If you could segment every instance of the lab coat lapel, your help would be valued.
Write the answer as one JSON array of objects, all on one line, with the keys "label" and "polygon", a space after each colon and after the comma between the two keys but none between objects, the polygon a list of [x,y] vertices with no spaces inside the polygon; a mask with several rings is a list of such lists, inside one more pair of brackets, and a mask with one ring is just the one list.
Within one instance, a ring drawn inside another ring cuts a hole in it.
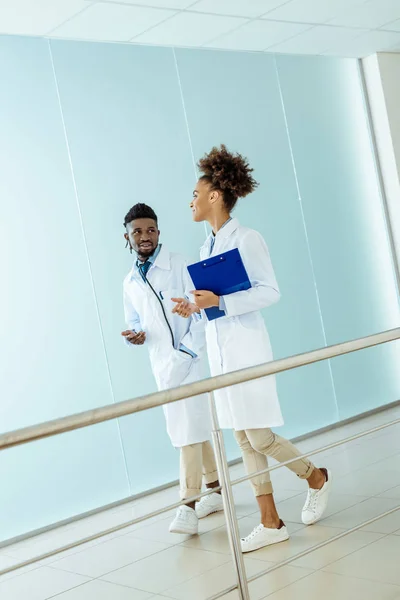
[{"label": "lab coat lapel", "polygon": [[234,218],[222,228],[218,232],[216,236],[214,247],[212,253],[213,256],[220,254],[224,252],[226,247],[226,240],[236,231],[239,226],[239,220]]}]

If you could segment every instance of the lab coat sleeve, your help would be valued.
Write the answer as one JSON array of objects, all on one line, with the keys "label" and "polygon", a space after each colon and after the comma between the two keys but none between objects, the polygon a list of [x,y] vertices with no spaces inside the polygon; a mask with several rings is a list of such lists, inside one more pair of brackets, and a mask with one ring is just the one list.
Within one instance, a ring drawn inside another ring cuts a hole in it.
[{"label": "lab coat sleeve", "polygon": [[[142,329],[139,316],[134,307],[131,299],[124,286],[123,293],[123,299],[125,319],[127,329],[131,330],[135,330],[137,332],[141,331]],[[124,338],[125,344],[131,347],[133,346],[129,341]]]},{"label": "lab coat sleeve", "polygon": [[[189,329],[180,342],[198,356],[204,352],[205,348],[205,324],[204,319],[199,314],[195,314],[190,317]],[[185,262],[182,266],[182,280],[183,288],[185,291],[185,296],[190,302],[194,303],[194,298],[191,293],[195,288],[187,268],[187,264]]]},{"label": "lab coat sleeve", "polygon": [[262,309],[274,304],[279,300],[280,294],[270,258],[267,246],[261,235],[255,231],[248,231],[240,242],[238,248],[245,268],[252,286],[249,290],[237,292],[222,297],[222,303],[227,317],[239,316],[244,314]]}]

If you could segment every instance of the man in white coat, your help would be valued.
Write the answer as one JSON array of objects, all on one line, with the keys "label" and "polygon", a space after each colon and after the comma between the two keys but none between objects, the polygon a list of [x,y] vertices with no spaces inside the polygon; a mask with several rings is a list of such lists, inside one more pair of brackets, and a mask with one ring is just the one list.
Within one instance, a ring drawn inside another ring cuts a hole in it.
[{"label": "man in white coat", "polygon": [[[173,299],[179,296],[188,297],[193,287],[187,269],[187,262],[182,256],[169,252],[159,241],[158,219],[152,208],[144,204],[136,204],[127,214],[124,221],[126,245],[136,253],[134,264],[124,281],[123,288],[125,319],[128,330],[121,332],[127,343],[133,346],[147,344],[152,370],[159,390],[175,387],[201,379],[203,375],[203,360],[201,356],[204,351],[205,342],[203,320],[194,316],[187,320],[172,313]],[[207,400],[204,396],[197,396],[163,406],[169,436],[174,447],[180,448],[180,493],[182,501],[200,494],[203,475],[207,488],[219,487],[217,469],[212,446],[209,440],[211,428]],[[171,533],[198,534],[198,519],[223,509],[221,494],[213,493],[200,500],[197,505],[193,502],[180,506],[170,528]]]}]

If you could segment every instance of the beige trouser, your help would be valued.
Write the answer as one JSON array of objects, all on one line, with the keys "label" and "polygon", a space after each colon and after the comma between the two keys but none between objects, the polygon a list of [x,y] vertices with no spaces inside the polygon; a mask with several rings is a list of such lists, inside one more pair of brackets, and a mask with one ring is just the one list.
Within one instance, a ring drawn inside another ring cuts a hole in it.
[{"label": "beige trouser", "polygon": [[[248,474],[264,469],[268,467],[268,461],[267,456],[273,457],[279,462],[284,462],[301,455],[300,451],[289,441],[275,434],[268,428],[262,429],[253,429],[238,431],[234,431],[235,437],[241,449],[246,470]],[[274,493],[269,472],[266,473],[255,477],[251,481],[252,486],[256,496]],[[298,475],[301,479],[308,479],[311,475],[315,467],[309,460],[302,458],[286,466]]]},{"label": "beige trouser", "polygon": [[201,493],[203,475],[206,484],[212,483],[218,480],[218,474],[212,444],[208,441],[200,443],[181,447],[180,456],[180,495],[181,499],[186,499]]}]

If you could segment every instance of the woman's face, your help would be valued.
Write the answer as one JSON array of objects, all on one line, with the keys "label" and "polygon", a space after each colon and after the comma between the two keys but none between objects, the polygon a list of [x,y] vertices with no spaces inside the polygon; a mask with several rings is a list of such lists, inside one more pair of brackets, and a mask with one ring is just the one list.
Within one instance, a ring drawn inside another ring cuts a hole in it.
[{"label": "woman's face", "polygon": [[196,222],[201,222],[207,219],[212,211],[213,201],[213,195],[215,192],[210,189],[210,185],[206,180],[199,179],[195,188],[193,192],[193,198],[190,204],[192,210],[193,220]]}]

